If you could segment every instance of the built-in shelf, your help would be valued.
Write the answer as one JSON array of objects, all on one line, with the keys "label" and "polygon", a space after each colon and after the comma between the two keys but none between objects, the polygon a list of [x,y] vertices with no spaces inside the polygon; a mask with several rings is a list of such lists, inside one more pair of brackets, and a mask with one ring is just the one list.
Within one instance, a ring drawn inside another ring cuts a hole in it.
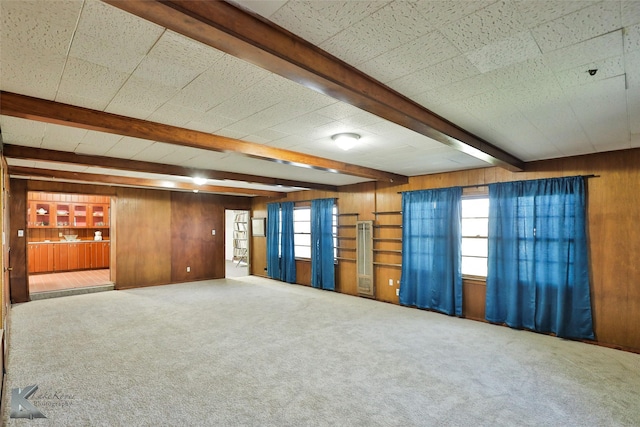
[{"label": "built-in shelf", "polygon": [[402,211],[378,211],[376,212],[372,212],[373,214],[378,215],[397,215],[402,214]]},{"label": "built-in shelf", "polygon": [[354,236],[336,236],[335,235],[336,239],[347,240],[356,240],[356,237]]},{"label": "built-in shelf", "polygon": [[348,247],[336,247],[337,250],[354,251],[356,251],[356,248]]},{"label": "built-in shelf", "polygon": [[342,257],[337,257],[335,258],[339,260],[346,261],[355,262],[356,260],[357,259]]},{"label": "built-in shelf", "polygon": [[402,238],[375,238],[374,236],[373,240],[376,241],[383,241],[398,242],[402,242]]},{"label": "built-in shelf", "polygon": [[374,252],[381,252],[392,253],[396,253],[400,254],[403,252],[400,250],[382,249],[373,249]]},{"label": "built-in shelf", "polygon": [[378,229],[387,228],[402,228],[402,225],[396,224],[385,224],[381,225],[374,225],[374,228]]},{"label": "built-in shelf", "polygon": [[337,214],[337,216],[357,216],[360,214],[358,213],[341,213]]},{"label": "built-in shelf", "polygon": [[380,266],[392,267],[397,268],[401,268],[402,266],[402,264],[387,263],[379,262],[373,262],[373,265]]}]

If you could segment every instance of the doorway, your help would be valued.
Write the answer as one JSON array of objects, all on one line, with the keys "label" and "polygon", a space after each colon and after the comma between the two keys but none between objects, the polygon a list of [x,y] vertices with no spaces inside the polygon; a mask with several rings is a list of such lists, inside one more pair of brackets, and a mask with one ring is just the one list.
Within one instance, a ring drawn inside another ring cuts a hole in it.
[{"label": "doorway", "polygon": [[249,275],[249,242],[248,227],[249,211],[245,210],[231,210],[227,209],[225,212],[225,278],[241,277]]},{"label": "doorway", "polygon": [[29,294],[32,300],[114,289],[111,277],[111,247],[110,230],[112,197],[108,196],[37,192],[29,191],[27,199],[27,254]]}]

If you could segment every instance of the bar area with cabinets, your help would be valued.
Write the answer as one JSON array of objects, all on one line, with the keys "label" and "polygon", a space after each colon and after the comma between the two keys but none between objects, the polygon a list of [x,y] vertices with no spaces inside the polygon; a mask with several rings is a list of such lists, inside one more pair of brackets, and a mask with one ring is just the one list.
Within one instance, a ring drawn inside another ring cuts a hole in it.
[{"label": "bar area with cabinets", "polygon": [[110,264],[109,216],[110,210],[110,197],[93,195],[29,192],[27,204],[28,273],[32,274],[62,272],[95,269],[108,269]]}]

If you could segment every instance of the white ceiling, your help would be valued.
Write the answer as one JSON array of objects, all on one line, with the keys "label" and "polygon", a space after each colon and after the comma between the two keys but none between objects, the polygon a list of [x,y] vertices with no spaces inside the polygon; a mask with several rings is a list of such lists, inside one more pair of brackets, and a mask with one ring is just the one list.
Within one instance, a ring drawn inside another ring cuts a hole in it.
[{"label": "white ceiling", "polygon": [[[526,162],[544,159],[640,147],[640,1],[549,1],[527,0],[487,1],[235,1],[312,43],[459,126]],[[424,136],[134,16],[96,0],[19,1],[1,0],[0,86],[2,90],[300,152],[408,176],[490,166],[484,162]],[[0,116],[3,143],[80,153],[337,185],[361,182],[367,179],[254,159],[231,153],[220,153],[10,117]],[[8,159],[9,165],[119,175],[124,172],[83,166]],[[347,153],[334,146],[331,136],[342,131],[361,134],[361,145]],[[268,186],[226,181],[222,185],[264,189]],[[135,177],[159,177],[154,174],[127,173]],[[597,75],[589,76],[588,69],[598,69]]]}]

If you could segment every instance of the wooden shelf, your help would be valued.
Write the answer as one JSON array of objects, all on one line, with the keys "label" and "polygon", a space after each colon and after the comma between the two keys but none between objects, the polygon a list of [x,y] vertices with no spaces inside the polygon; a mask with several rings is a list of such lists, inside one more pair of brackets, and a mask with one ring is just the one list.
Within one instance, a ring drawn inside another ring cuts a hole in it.
[{"label": "wooden shelf", "polygon": [[343,257],[336,257],[336,259],[344,261],[356,262],[356,259],[349,258]]},{"label": "wooden shelf", "polygon": [[378,266],[384,266],[397,268],[401,268],[402,266],[402,264],[385,263],[381,262],[373,262],[373,265]]},{"label": "wooden shelf", "polygon": [[402,225],[394,224],[390,224],[386,225],[374,225],[374,228],[380,229],[383,228],[402,228]]},{"label": "wooden shelf", "polygon": [[356,251],[356,248],[348,247],[336,247],[337,250],[355,251]]},{"label": "wooden shelf", "polygon": [[400,250],[382,249],[373,249],[374,252],[381,252],[392,253],[396,253],[400,254],[403,252]]},{"label": "wooden shelf", "polygon": [[337,214],[337,216],[357,216],[360,214],[358,213],[341,213]]},{"label": "wooden shelf", "polygon": [[336,236],[335,235],[336,239],[349,240],[356,240],[356,237],[354,236]]},{"label": "wooden shelf", "polygon": [[402,242],[402,238],[375,238],[374,236],[373,241],[383,241],[398,242]]},{"label": "wooden shelf", "polygon": [[397,215],[402,214],[402,211],[380,211],[376,212],[371,212],[375,215]]}]

